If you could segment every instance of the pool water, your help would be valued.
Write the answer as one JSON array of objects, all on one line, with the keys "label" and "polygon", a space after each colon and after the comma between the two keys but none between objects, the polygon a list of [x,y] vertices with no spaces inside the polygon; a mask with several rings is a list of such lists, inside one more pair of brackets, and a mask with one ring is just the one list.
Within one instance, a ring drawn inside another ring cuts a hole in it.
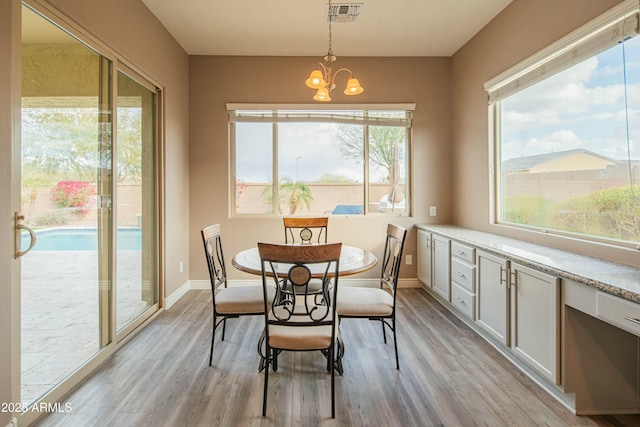
[{"label": "pool water", "polygon": [[[85,229],[69,228],[67,229],[61,228],[52,229],[36,231],[36,243],[32,250],[37,251],[74,251],[97,250],[98,242],[98,237],[97,230],[89,228]],[[119,229],[117,236],[117,250],[141,250],[141,230],[137,228]],[[28,234],[22,233],[22,251],[28,247],[30,238]]]}]

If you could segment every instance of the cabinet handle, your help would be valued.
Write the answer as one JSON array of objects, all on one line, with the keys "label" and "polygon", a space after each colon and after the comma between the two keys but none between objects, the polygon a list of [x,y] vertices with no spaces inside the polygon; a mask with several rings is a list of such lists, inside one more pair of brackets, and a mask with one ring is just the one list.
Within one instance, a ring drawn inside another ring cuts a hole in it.
[{"label": "cabinet handle", "polygon": [[[507,270],[501,266],[500,267],[500,281],[501,285],[502,283],[506,284],[507,282]],[[503,274],[504,272],[504,276]]]},{"label": "cabinet handle", "polygon": [[458,271],[455,271],[455,274],[462,278],[463,278],[467,277],[462,273]]},{"label": "cabinet handle", "polygon": [[464,305],[466,305],[465,301],[459,297],[454,298],[460,303]]},{"label": "cabinet handle", "polygon": [[456,252],[460,255],[464,255],[465,253],[464,251],[460,250],[456,250]]},{"label": "cabinet handle", "polygon": [[631,318],[633,317],[627,316],[625,314],[624,319],[637,324],[640,324],[640,319],[636,318]]},{"label": "cabinet handle", "polygon": [[517,275],[516,271],[511,271],[510,273],[511,279],[510,283],[510,287],[517,287]]}]

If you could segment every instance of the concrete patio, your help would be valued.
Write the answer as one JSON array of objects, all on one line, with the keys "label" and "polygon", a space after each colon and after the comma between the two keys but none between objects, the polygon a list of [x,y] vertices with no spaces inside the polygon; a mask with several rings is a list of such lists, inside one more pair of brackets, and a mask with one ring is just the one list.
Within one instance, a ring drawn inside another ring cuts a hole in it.
[{"label": "concrete patio", "polygon": [[[21,403],[32,403],[77,369],[99,351],[99,300],[97,252],[88,250],[78,251],[33,251],[22,257],[21,322]],[[141,251],[118,251],[118,273],[117,304],[118,330],[141,314],[147,307],[147,303],[141,297]]]}]

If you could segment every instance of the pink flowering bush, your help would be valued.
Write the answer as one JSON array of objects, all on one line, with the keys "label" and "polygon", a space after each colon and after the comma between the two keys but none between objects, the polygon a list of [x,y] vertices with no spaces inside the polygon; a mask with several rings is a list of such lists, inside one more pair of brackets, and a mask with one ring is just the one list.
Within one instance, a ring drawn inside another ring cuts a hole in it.
[{"label": "pink flowering bush", "polygon": [[52,200],[58,208],[75,208],[81,213],[87,213],[90,197],[96,194],[94,186],[89,181],[60,181],[52,190]]}]

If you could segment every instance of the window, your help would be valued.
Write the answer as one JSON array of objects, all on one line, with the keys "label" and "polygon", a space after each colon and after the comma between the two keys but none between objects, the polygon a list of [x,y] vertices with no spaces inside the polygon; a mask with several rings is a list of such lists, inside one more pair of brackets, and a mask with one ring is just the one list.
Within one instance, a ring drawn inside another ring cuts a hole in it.
[{"label": "window", "polygon": [[413,105],[393,105],[375,108],[340,110],[316,109],[314,105],[299,108],[270,106],[267,110],[245,105],[229,104],[229,111],[232,165],[231,194],[232,213],[238,215],[258,214],[269,215],[409,215],[409,143]]},{"label": "window", "polygon": [[636,32],[637,20],[636,10],[631,11],[618,9],[606,24],[582,29],[552,47],[542,59],[533,58],[531,66],[521,65],[486,84],[495,121],[496,206],[495,221],[521,227],[534,227],[552,233],[577,235],[581,238],[635,246],[640,240],[640,76],[640,42]]}]

